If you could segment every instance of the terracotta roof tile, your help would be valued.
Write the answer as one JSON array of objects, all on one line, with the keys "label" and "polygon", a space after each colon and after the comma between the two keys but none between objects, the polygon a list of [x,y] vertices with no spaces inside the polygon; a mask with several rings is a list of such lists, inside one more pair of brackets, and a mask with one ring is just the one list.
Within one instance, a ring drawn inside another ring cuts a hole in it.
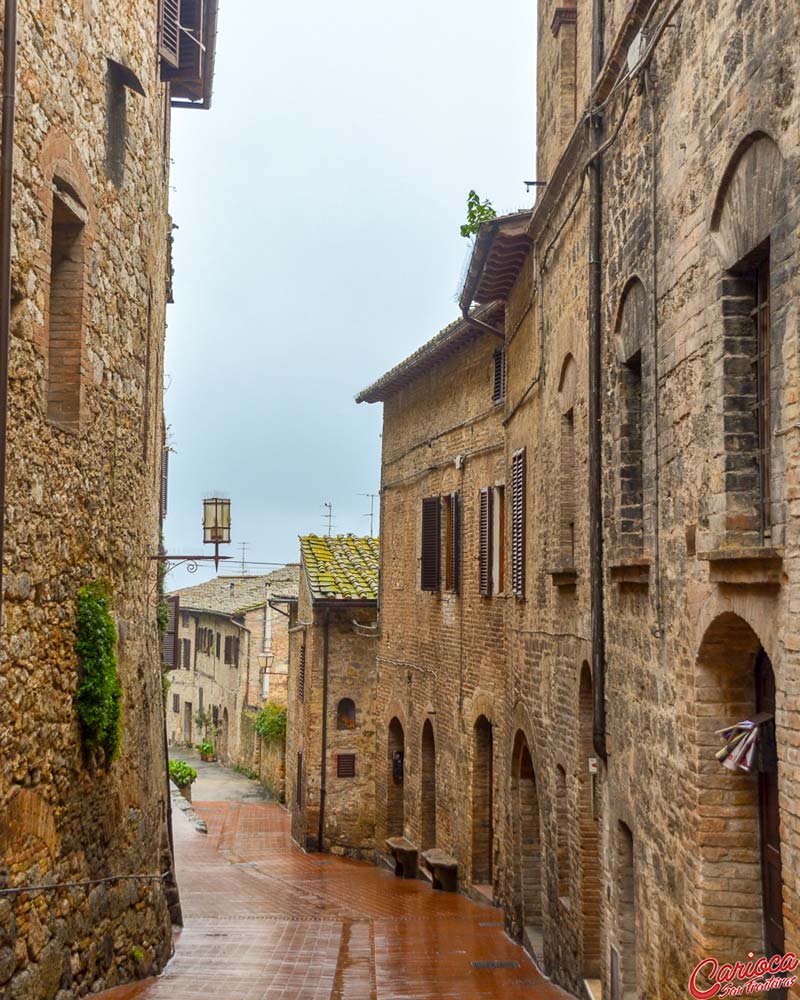
[{"label": "terracotta roof tile", "polygon": [[357,600],[376,601],[378,594],[379,541],[375,538],[350,535],[328,536],[311,535],[300,537],[301,557],[313,600]]}]

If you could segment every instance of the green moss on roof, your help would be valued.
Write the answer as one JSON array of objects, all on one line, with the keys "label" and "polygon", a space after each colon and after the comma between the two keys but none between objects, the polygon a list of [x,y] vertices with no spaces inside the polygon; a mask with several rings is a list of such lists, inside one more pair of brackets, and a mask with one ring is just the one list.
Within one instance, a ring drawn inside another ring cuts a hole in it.
[{"label": "green moss on roof", "polygon": [[378,578],[379,544],[376,538],[347,535],[324,537],[311,534],[300,538],[302,560],[313,600],[359,600],[376,601],[378,596]]}]

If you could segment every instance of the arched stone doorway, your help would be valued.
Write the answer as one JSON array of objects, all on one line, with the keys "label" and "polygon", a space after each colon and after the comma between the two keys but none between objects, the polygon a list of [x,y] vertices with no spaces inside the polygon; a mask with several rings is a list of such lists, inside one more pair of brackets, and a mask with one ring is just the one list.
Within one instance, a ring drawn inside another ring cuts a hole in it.
[{"label": "arched stone doorway", "polygon": [[430,719],[426,719],[423,727],[421,753],[422,762],[421,803],[421,848],[425,850],[436,847],[436,762],[435,739]]},{"label": "arched stone doorway", "polygon": [[482,714],[475,723],[473,735],[472,790],[472,883],[478,885],[491,887],[493,876],[492,856],[493,852],[493,736],[492,723]]},{"label": "arched stone doorway", "polygon": [[514,849],[512,860],[515,909],[518,915],[518,924],[538,958],[542,959],[542,861],[540,817],[536,779],[530,750],[524,733],[520,731],[516,735],[512,760],[512,804]]},{"label": "arched stone doorway", "polygon": [[581,906],[583,941],[582,968],[584,978],[595,979],[600,978],[601,949],[600,936],[601,888],[602,884],[599,851],[599,825],[597,817],[594,781],[595,777],[589,770],[589,760],[594,758],[593,737],[593,691],[591,671],[588,663],[584,662],[582,667],[579,691],[579,762],[580,814],[581,878]]},{"label": "arched stone doorway", "polygon": [[404,835],[404,754],[405,750],[403,726],[395,716],[389,723],[388,734],[387,783],[387,837],[400,837]]},{"label": "arched stone doorway", "polygon": [[[707,628],[698,654],[694,721],[698,756],[696,798],[699,807],[698,842],[701,868],[699,910],[720,914],[711,931],[698,927],[698,951],[715,955],[720,962],[733,960],[751,950],[770,956],[784,950],[783,897],[778,791],[779,777],[774,735],[775,679],[771,662],[758,637],[747,621],[730,611],[719,615]],[[773,720],[764,723],[753,773],[725,769],[714,756],[721,745],[718,730],[751,717],[763,712]],[[731,885],[736,885],[739,896],[734,920],[727,895]]]}]

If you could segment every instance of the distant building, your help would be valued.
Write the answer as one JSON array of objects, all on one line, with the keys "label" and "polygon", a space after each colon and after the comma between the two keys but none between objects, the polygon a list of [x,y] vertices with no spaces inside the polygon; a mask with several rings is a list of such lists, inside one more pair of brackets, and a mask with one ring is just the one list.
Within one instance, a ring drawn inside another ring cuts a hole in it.
[{"label": "distant building", "polygon": [[267,699],[285,703],[288,671],[288,615],[269,603],[276,597],[296,599],[299,566],[291,565],[260,576],[219,576],[208,582],[181,589],[170,594],[170,628],[164,641],[164,661],[172,667],[167,702],[167,731],[169,744],[198,743],[206,734],[197,721],[198,713],[210,713],[218,756],[225,762],[238,759],[242,712],[256,712]]},{"label": "distant building", "polygon": [[376,538],[351,536],[321,537],[313,535],[301,537],[301,567],[298,602],[292,611],[286,758],[287,764],[287,803],[292,812],[293,838],[304,848],[354,856],[372,857],[374,850],[375,759],[376,631],[379,544]]}]

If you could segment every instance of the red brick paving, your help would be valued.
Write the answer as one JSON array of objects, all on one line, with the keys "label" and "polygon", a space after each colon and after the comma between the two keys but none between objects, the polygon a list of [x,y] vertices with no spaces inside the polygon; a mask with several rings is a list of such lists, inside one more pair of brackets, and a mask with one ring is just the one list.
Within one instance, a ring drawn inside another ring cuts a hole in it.
[{"label": "red brick paving", "polygon": [[[185,926],[177,943],[175,956],[161,977],[99,994],[103,1000],[340,1000],[507,1000],[563,1000],[565,994],[541,978],[526,954],[506,937],[501,926],[485,926],[501,920],[498,910],[471,902],[461,895],[434,892],[426,882],[400,880],[375,866],[322,855],[305,855],[291,843],[287,812],[271,803],[201,802],[194,805],[209,827],[208,835],[198,834],[182,814],[175,814],[177,864]],[[516,961],[517,968],[480,970],[470,964],[479,960]]]}]

